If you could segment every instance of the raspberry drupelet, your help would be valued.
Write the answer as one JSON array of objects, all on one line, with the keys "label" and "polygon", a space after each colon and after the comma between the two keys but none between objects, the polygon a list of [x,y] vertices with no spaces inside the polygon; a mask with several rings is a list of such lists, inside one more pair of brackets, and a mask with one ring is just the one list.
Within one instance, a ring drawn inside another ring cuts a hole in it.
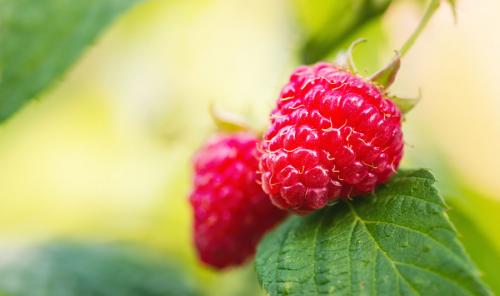
[{"label": "raspberry drupelet", "polygon": [[310,66],[301,66],[294,71],[288,83],[283,87],[275,109],[271,112],[271,124],[264,136],[260,149],[262,154],[259,165],[263,190],[268,194],[275,205],[283,209],[287,209],[299,214],[306,214],[323,207],[331,201],[341,198],[349,198],[370,192],[378,185],[387,181],[397,169],[403,154],[402,115],[400,110],[386,95],[382,88],[348,71],[326,63],[320,63]]},{"label": "raspberry drupelet", "polygon": [[249,133],[237,133],[229,135],[218,135],[207,142],[197,153],[194,158],[194,186],[190,199],[194,215],[194,242],[201,261],[217,269],[242,264],[254,254],[257,245],[263,235],[271,228],[286,217],[287,213],[274,206],[258,184],[257,173],[258,166],[257,151],[257,138]]}]

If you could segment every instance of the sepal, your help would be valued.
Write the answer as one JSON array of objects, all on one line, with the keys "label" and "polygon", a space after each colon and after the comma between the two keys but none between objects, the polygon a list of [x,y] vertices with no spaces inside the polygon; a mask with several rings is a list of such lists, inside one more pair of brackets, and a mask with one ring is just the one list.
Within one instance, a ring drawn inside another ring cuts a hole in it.
[{"label": "sepal", "polygon": [[417,98],[404,98],[397,96],[389,96],[389,99],[397,105],[400,110],[403,114],[406,114],[414,108],[418,103],[421,99],[422,95],[420,88],[419,91]]},{"label": "sepal", "polygon": [[391,86],[395,79],[399,70],[401,63],[401,58],[400,53],[396,51],[395,57],[386,65],[381,69],[372,75],[369,80],[386,89]]},{"label": "sepal", "polygon": [[209,107],[209,111],[212,118],[214,122],[220,131],[225,132],[232,132],[247,131],[250,129],[248,124],[245,119],[238,115],[220,109],[216,107],[214,103],[211,103]]}]

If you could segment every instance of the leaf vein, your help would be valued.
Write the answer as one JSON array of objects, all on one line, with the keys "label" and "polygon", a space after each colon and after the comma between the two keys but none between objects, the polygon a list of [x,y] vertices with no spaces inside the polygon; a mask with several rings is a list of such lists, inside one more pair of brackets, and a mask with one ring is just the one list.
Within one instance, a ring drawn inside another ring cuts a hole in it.
[{"label": "leaf vein", "polygon": [[317,238],[319,230],[322,226],[324,222],[326,216],[326,211],[325,211],[317,224],[317,226],[315,230],[314,239],[314,243],[313,264],[313,277],[316,288],[316,292],[319,296],[321,294],[319,291],[319,284],[317,280],[317,274],[318,276],[317,268],[318,250],[318,238]]},{"label": "leaf vein", "polygon": [[349,270],[349,283],[350,295],[354,294],[353,293],[352,284],[352,274],[353,276],[352,269],[352,262],[350,254],[350,252],[352,245],[353,239],[352,241],[354,231],[358,223],[358,220],[354,219],[352,228],[351,228],[348,241],[348,246],[347,255]]},{"label": "leaf vein", "polygon": [[406,198],[410,198],[427,203],[437,206],[440,208],[446,207],[445,206],[445,205],[440,203],[425,199],[414,196],[413,195],[405,194],[394,193],[393,196],[397,196]]},{"label": "leaf vein", "polygon": [[347,202],[347,206],[348,205],[356,220],[360,222],[364,227],[371,238],[375,244],[375,245],[388,260],[391,265],[393,269],[399,277],[405,281],[417,295],[421,295],[402,275],[397,267],[395,266],[394,261],[380,245],[373,235],[366,226],[366,225],[362,219],[349,202]]},{"label": "leaf vein", "polygon": [[450,283],[462,289],[468,293],[466,294],[473,295],[474,295],[469,289],[458,282],[436,271],[420,266],[410,263],[403,262],[394,260],[394,264],[408,266],[428,273],[433,274]]},{"label": "leaf vein", "polygon": [[408,231],[413,232],[428,238],[441,246],[448,251],[452,253],[456,260],[457,258],[460,263],[466,264],[466,262],[461,259],[451,248],[435,238],[429,234],[417,229],[387,221],[365,220],[363,220],[364,223],[369,224],[382,224],[392,226],[398,228],[404,229]]},{"label": "leaf vein", "polygon": [[276,259],[275,278],[275,290],[277,294],[278,292],[278,288],[277,284],[281,281],[278,281],[279,277],[278,278],[278,273],[280,269],[281,256],[283,255],[283,248],[285,241],[286,241],[289,234],[292,231],[293,227],[291,227],[297,223],[290,223],[290,224],[284,235],[279,247],[278,252]]}]

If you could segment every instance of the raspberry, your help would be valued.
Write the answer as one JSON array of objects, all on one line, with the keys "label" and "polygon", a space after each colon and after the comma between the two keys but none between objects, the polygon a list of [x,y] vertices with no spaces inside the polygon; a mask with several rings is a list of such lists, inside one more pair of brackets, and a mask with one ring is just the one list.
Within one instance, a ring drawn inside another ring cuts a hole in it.
[{"label": "raspberry", "polygon": [[194,157],[194,188],[190,196],[190,200],[194,214],[194,241],[201,261],[216,268],[222,268],[233,265],[239,265],[243,263],[255,253],[256,246],[263,235],[271,228],[285,217],[287,213],[279,209],[272,204],[257,182],[258,161],[257,156],[257,138],[249,133],[239,133],[231,135],[219,135],[208,142]]},{"label": "raspberry", "polygon": [[276,107],[271,114],[271,124],[261,145],[260,167],[263,190],[270,195],[272,202],[278,207],[291,210],[299,214],[305,214],[323,207],[333,200],[340,198],[349,198],[370,192],[378,185],[386,181],[397,169],[403,154],[402,115],[397,106],[387,98],[385,92],[380,88],[347,71],[326,63],[319,63],[312,66],[302,66],[296,69],[282,90]]}]

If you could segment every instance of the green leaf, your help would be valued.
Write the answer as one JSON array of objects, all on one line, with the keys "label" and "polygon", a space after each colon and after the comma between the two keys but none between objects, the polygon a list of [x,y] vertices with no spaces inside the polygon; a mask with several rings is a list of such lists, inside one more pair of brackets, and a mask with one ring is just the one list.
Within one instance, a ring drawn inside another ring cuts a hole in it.
[{"label": "green leaf", "polygon": [[47,295],[54,296],[80,296],[84,295],[107,296],[157,296],[198,295],[195,291],[166,259],[146,249],[136,247],[119,245],[69,243],[58,242],[42,246],[38,248],[21,252],[12,260],[0,265],[0,295],[19,296]]},{"label": "green leaf", "polygon": [[438,146],[430,140],[420,145],[418,153],[412,150],[405,157],[407,164],[416,165],[433,168],[433,172],[439,181],[439,188],[450,207],[449,213],[450,219],[456,227],[459,237],[467,252],[480,270],[483,278],[493,291],[494,295],[500,295],[500,274],[498,270],[500,259],[500,217],[500,202],[497,196],[486,194],[479,190],[480,186],[471,184],[471,179],[461,175],[454,165]]},{"label": "green leaf", "polygon": [[331,52],[339,47],[367,24],[376,19],[385,12],[392,0],[362,0],[340,1],[306,0],[295,0],[295,8],[298,19],[302,26],[304,38],[300,51],[300,58],[303,63],[313,63],[325,57]]},{"label": "green leaf", "polygon": [[52,84],[73,64],[82,53],[115,18],[140,0],[87,0],[83,1],[67,0],[0,0],[0,121],[4,121],[28,101]]},{"label": "green leaf", "polygon": [[379,187],[372,196],[342,202],[305,217],[293,217],[265,237],[257,249],[256,268],[261,284],[270,295],[489,295],[491,291],[480,281],[478,272],[465,253],[447,216],[444,203],[434,187],[434,178],[427,170],[401,171],[388,183]]}]

